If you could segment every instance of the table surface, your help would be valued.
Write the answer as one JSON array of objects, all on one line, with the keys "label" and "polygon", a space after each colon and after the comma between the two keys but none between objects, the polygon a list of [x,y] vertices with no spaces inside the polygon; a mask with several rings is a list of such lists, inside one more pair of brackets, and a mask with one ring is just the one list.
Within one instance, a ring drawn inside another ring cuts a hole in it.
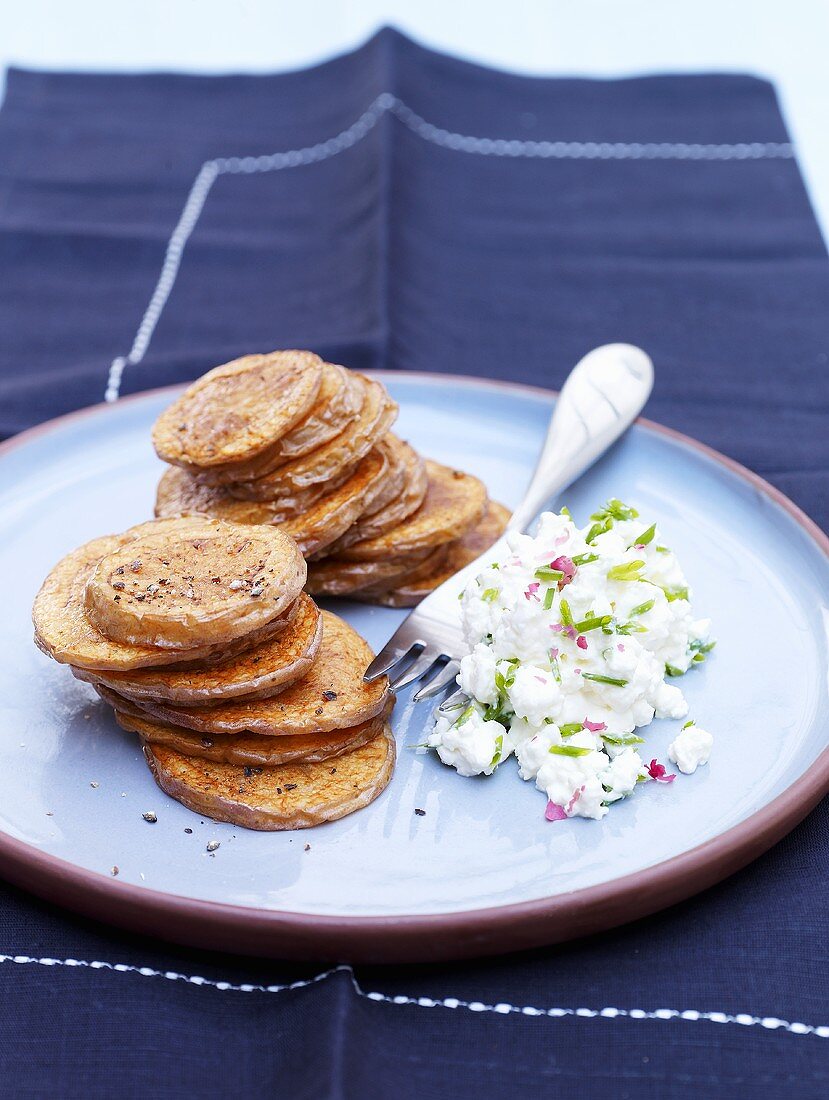
[{"label": "table surface", "polygon": [[74,0],[70,16],[63,0],[30,0],[25,4],[6,4],[0,16],[0,69],[10,64],[39,68],[110,70],[267,71],[308,65],[355,46],[384,24],[392,24],[429,46],[485,64],[533,74],[614,76],[652,72],[721,70],[750,72],[773,79],[825,239],[829,233],[829,86],[825,64],[825,44],[829,39],[829,6],[820,0],[734,0],[675,0],[661,6],[650,0],[583,0],[578,4],[551,3],[547,0],[480,0],[474,5],[431,0],[315,0],[315,4],[299,5],[260,0],[142,1],[141,5],[112,5],[103,0]]}]

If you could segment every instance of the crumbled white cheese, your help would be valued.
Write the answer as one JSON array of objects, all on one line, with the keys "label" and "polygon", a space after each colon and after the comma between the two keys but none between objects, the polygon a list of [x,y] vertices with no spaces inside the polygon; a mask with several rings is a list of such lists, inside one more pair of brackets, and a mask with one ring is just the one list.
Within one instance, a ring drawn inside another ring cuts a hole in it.
[{"label": "crumbled white cheese", "polygon": [[693,774],[699,766],[708,762],[713,743],[713,737],[709,732],[691,723],[684,727],[668,748],[668,758],[677,765],[680,771],[685,774]]},{"label": "crumbled white cheese", "polygon": [[[507,558],[484,570],[465,590],[460,604],[467,654],[462,658],[458,682],[469,701],[447,715],[439,713],[427,744],[463,775],[489,774],[514,751],[522,778],[534,782],[568,816],[603,817],[609,805],[630,794],[639,781],[651,778],[636,748],[643,740],[633,733],[656,717],[683,718],[688,705],[673,679],[703,660],[712,647],[709,621],[693,619],[687,582],[673,553],[662,544],[657,528],[621,502],[612,500],[579,529],[567,513],[541,515],[537,536],[512,535]],[[683,772],[708,759],[711,735],[689,725],[671,746],[672,757]]]},{"label": "crumbled white cheese", "polygon": [[497,721],[486,721],[477,707],[470,706],[456,722],[439,716],[430,743],[437,748],[438,754],[444,763],[454,767],[461,775],[470,776],[482,774],[489,775],[511,749],[508,745],[504,728]]}]

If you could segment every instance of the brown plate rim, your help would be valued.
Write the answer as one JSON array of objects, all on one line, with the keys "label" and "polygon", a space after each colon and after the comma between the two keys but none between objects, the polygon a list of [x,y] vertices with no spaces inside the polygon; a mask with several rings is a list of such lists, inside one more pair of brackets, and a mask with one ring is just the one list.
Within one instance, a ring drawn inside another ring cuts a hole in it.
[{"label": "brown plate rim", "polygon": [[[497,954],[555,943],[609,929],[658,911],[711,887],[764,853],[803,820],[829,790],[829,746],[806,771],[768,805],[725,832],[688,851],[643,870],[578,891],[507,905],[436,914],[357,917],[259,909],[184,897],[126,883],[56,857],[0,831],[0,871],[11,882],[43,898],[94,919],[189,946],[234,953],[293,959],[379,963],[447,960]],[[653,432],[669,438],[729,469],[784,510],[829,558],[829,538],[795,503],[757,474],[703,443],[643,417],[636,422]],[[525,392],[549,399],[555,391],[532,385],[458,375],[423,372],[370,371],[378,379],[419,379],[433,384]],[[101,414],[108,404],[101,403],[60,416],[25,431],[0,444],[0,456],[72,421]],[[149,399],[182,389],[181,384],[142,391],[120,399],[119,403]]]}]

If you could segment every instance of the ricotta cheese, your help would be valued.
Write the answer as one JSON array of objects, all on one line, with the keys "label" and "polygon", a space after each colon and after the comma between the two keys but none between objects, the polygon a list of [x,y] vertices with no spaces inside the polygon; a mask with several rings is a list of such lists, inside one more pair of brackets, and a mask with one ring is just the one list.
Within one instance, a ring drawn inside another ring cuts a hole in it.
[{"label": "ricotta cheese", "polygon": [[713,736],[707,731],[692,722],[688,722],[682,729],[678,736],[670,745],[668,749],[668,758],[677,765],[680,771],[685,774],[693,774],[699,765],[707,764],[713,744]]},{"label": "ricotta cheese", "polygon": [[[640,748],[645,742],[637,732],[655,717],[681,719],[689,708],[675,680],[703,660],[713,647],[709,620],[694,618],[689,587],[673,552],[662,543],[657,525],[641,518],[636,510],[614,499],[593,515],[583,529],[576,526],[568,511],[542,514],[536,536],[512,534],[507,558],[486,568],[462,593],[460,611],[468,652],[461,658],[458,682],[465,697],[449,712],[438,709],[427,745],[463,776],[488,775],[513,754],[522,778],[536,782],[556,811],[549,819],[564,816],[603,817],[612,804],[631,794],[639,782],[673,780],[654,759],[646,764]],[[673,741],[668,756],[686,774],[708,760],[712,737],[691,723]]]}]

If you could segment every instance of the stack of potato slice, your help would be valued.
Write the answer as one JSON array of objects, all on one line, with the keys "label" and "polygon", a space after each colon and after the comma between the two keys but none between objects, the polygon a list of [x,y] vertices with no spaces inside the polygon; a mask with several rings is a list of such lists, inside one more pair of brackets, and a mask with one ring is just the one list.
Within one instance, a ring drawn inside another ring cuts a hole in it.
[{"label": "stack of potato slice", "polygon": [[369,803],[384,789],[392,773],[396,753],[388,722],[394,699],[386,679],[366,685],[361,678],[373,655],[364,640],[337,616],[319,610],[303,590],[307,567],[293,538],[272,526],[252,527],[204,517],[190,516],[150,521],[119,535],[96,539],[68,555],[49,574],[36,599],[33,612],[36,644],[48,655],[67,665],[114,707],[119,724],[140,736],[147,762],[162,789],[198,813],[251,828],[269,830],[304,827],[341,817]]},{"label": "stack of potato slice", "polygon": [[251,355],[214,369],[193,384],[157,421],[152,435],[157,454],[170,465],[157,488],[156,516],[165,517],[202,513],[237,523],[274,525],[291,534],[310,563],[307,587],[312,594],[346,596],[397,606],[411,606],[493,543],[504,530],[509,512],[489,499],[479,479],[423,458],[390,431],[398,409],[381,382],[325,362],[308,351],[279,351],[264,355]]}]

